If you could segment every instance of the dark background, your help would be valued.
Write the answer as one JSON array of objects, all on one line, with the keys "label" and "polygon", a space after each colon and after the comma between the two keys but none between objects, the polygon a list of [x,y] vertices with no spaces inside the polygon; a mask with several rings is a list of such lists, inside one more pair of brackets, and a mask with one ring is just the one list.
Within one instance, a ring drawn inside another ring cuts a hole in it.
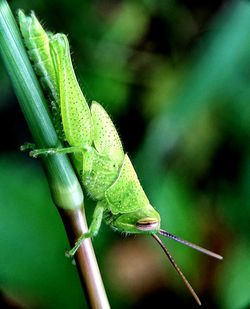
[{"label": "dark background", "polygon": [[[21,7],[27,12],[34,10],[47,29],[68,34],[72,50],[72,56],[80,83],[88,101],[95,100],[100,102],[107,110],[116,124],[125,149],[131,157],[148,197],[161,215],[163,228],[182,237],[215,251],[224,256],[224,262],[217,261],[169,240],[165,241],[174,258],[201,298],[204,308],[238,309],[250,308],[250,154],[249,144],[250,124],[250,7],[249,1],[157,1],[149,0],[127,1],[94,1],[78,0],[44,1],[17,1],[9,1],[14,11]],[[20,145],[28,141],[32,141],[4,68],[0,61],[0,130],[1,134],[0,177],[0,268],[1,308],[80,308],[86,306],[75,269],[64,256],[64,251],[69,247],[59,216],[50,199],[46,180],[38,160],[33,160],[18,150]],[[142,236],[125,237],[114,232],[103,224],[100,232],[93,242],[112,308],[185,308],[196,308],[196,304],[160,249],[150,237]],[[86,208],[90,220],[94,205],[87,201]]]}]

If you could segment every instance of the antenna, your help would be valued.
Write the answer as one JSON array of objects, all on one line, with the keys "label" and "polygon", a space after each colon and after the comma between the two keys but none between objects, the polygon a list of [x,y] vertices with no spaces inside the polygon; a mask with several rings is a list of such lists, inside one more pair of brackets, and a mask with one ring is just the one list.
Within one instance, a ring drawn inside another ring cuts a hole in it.
[{"label": "antenna", "polygon": [[159,232],[160,234],[178,242],[183,244],[196,250],[203,253],[213,257],[222,261],[223,257],[211,251],[194,244],[178,237],[164,230],[160,229]]},{"label": "antenna", "polygon": [[155,234],[152,234],[152,235],[154,238],[156,240],[163,250],[171,263],[172,264],[174,268],[180,276],[186,286],[198,304],[199,305],[201,305],[201,302],[199,298],[194,290],[184,275],[181,271],[178,266],[175,262],[171,255],[164,244],[162,242],[159,237]]}]

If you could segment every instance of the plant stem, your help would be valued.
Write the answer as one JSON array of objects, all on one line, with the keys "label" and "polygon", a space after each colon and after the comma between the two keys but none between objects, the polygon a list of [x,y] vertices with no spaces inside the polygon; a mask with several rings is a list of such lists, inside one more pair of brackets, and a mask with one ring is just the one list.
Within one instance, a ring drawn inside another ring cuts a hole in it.
[{"label": "plant stem", "polygon": [[[44,97],[39,84],[29,61],[17,26],[14,17],[6,0],[0,0],[0,54],[2,58],[13,85],[14,89],[36,145],[40,148],[62,147],[61,145],[50,118],[47,107],[47,103]],[[59,211],[61,216],[71,245],[75,243],[76,239],[84,232],[88,230],[85,214],[83,208],[83,195],[81,187],[70,162],[67,156],[62,154],[43,157],[43,166],[45,170],[53,200]],[[90,308],[110,308],[92,245],[91,240],[87,239],[83,243],[75,257],[78,271]]]},{"label": "plant stem", "polygon": [[[78,270],[82,284],[85,288],[89,303],[91,308],[109,308],[108,300],[107,299],[106,294],[101,291],[104,289],[98,266],[96,259],[92,258],[92,253],[93,249],[92,244],[90,238],[84,240],[84,246],[82,245],[77,251],[75,255],[75,259]],[[86,220],[84,213],[80,210],[71,211],[63,209],[59,209],[60,214],[66,230],[71,246],[73,246],[80,235],[88,231]],[[81,275],[84,274],[84,277]]]}]

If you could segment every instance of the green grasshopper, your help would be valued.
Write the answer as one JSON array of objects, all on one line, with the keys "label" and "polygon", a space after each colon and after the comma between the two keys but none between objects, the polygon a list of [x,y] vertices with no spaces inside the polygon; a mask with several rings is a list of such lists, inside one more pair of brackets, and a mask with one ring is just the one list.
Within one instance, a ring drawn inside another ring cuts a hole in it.
[{"label": "green grasshopper", "polygon": [[79,86],[72,65],[68,40],[64,34],[52,34],[45,31],[33,12],[29,17],[19,10],[18,15],[20,27],[29,56],[33,63],[35,71],[40,78],[42,86],[46,89],[54,118],[54,122],[60,137],[66,142],[67,146],[63,148],[37,149],[30,152],[30,156],[48,155],[64,153],[71,155],[80,180],[85,190],[96,203],[96,205],[88,232],[80,236],[75,245],[68,253],[72,258],[85,239],[97,235],[103,218],[114,230],[131,234],[145,234],[152,235],[162,248],[170,261],[198,303],[201,304],[197,295],[175,262],[165,246],[156,234],[160,234],[218,259],[223,259],[220,255],[207,250],[160,229],[160,215],[152,206],[142,188],[128,155],[124,153],[121,141],[115,128],[110,118],[102,106],[96,102],[92,102],[91,106],[89,107]]}]

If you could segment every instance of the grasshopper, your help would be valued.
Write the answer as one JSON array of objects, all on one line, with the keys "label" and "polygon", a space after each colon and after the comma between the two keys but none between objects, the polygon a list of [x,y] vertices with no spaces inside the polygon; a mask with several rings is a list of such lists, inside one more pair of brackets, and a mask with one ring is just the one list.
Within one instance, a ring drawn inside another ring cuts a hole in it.
[{"label": "grasshopper", "polygon": [[20,27],[29,56],[44,88],[47,92],[50,103],[55,125],[60,136],[66,144],[65,148],[35,149],[30,152],[30,156],[50,155],[63,153],[70,154],[83,187],[87,193],[96,203],[91,223],[88,232],[80,236],[72,249],[68,253],[72,258],[85,239],[97,235],[103,218],[109,226],[115,230],[131,234],[144,234],[151,235],[157,241],[195,299],[200,306],[199,298],[157,234],[162,235],[218,259],[223,258],[219,255],[180,238],[160,228],[160,216],[150,203],[139,181],[133,166],[128,156],[124,151],[120,139],[113,123],[104,108],[98,103],[93,101],[90,107],[88,105],[77,81],[72,64],[68,39],[63,33],[52,34],[45,31],[32,11],[29,17],[19,10],[18,15]]}]

